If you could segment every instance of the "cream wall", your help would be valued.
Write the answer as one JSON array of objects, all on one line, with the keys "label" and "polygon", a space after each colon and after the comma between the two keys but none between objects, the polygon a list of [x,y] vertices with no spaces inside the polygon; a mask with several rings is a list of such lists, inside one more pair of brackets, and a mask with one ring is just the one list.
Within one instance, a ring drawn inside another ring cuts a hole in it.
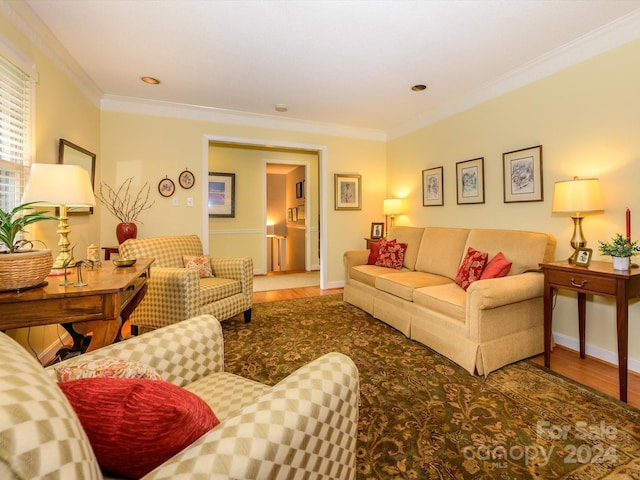
[{"label": "cream wall", "polygon": [[[142,214],[138,237],[144,237],[182,233],[203,234],[203,222],[207,222],[202,179],[203,165],[209,166],[209,138],[237,139],[241,143],[247,143],[247,139],[273,145],[304,145],[322,148],[326,155],[321,169],[326,173],[320,180],[320,202],[326,202],[327,214],[327,266],[325,274],[329,286],[340,286],[344,278],[342,256],[345,250],[363,247],[372,222],[383,220],[381,212],[385,192],[386,148],[384,142],[269,128],[224,124],[216,122],[102,110],[101,129],[102,179],[112,185],[132,175],[141,183],[143,179],[151,184],[155,206]],[[244,240],[227,244],[222,235],[214,235],[217,228],[223,231],[239,229],[250,231],[263,228],[261,218],[249,216],[241,219],[216,219],[211,247],[213,253],[226,256],[249,252],[257,266],[264,265],[264,250],[261,246],[259,233],[243,235]],[[363,211],[334,211],[334,173],[358,173],[362,175],[363,189]],[[259,180],[250,173],[254,167],[250,164],[248,172],[236,167],[237,211],[251,209],[257,196],[259,202],[262,189]],[[101,246],[114,244],[116,220],[109,215],[102,215]],[[174,180],[179,206],[172,206],[172,198],[162,198],[157,191],[157,183],[166,176]],[[177,175],[186,168],[196,173],[196,185],[187,192],[177,185]],[[186,207],[186,196],[194,197],[194,207]],[[213,155],[213,167],[219,168]],[[264,152],[263,158],[269,158],[268,152]]]},{"label": "cream wall", "polygon": [[[600,178],[605,207],[605,214],[588,216],[583,223],[583,230],[596,259],[600,257],[597,251],[597,240],[606,240],[625,229],[625,208],[630,207],[632,214],[632,236],[640,239],[640,197],[637,192],[640,175],[640,62],[640,41],[635,41],[457,115],[389,142],[387,177],[389,193],[407,198],[408,213],[397,220],[399,224],[523,229],[550,232],[558,239],[557,259],[569,257],[572,222],[566,215],[552,214],[551,209],[554,182],[578,176]],[[543,146],[544,202],[503,204],[502,153],[540,144]],[[587,308],[587,352],[613,362],[617,362],[617,351],[614,301],[590,297]],[[484,156],[485,182],[485,205],[456,205],[456,162]],[[555,308],[553,326],[557,342],[577,348],[577,311],[575,295],[561,292]],[[444,165],[444,207],[422,207],[421,170]],[[630,305],[629,339],[630,366],[640,371],[640,303],[636,298]]]},{"label": "cream wall", "polygon": [[[57,163],[59,138],[64,138],[97,154],[97,179],[99,178],[100,154],[100,110],[84,95],[56,65],[50,57],[43,54],[41,49],[11,23],[4,14],[0,14],[0,32],[11,45],[34,64],[40,78],[35,85],[35,133],[33,162],[42,163]],[[48,326],[17,330],[8,332],[23,345],[30,346],[29,350],[46,360],[55,350],[65,329],[57,326]],[[95,215],[70,216],[69,221],[71,232],[69,236],[71,243],[75,245],[74,253],[80,258],[84,258],[87,246],[91,243],[99,243],[100,209],[96,209]],[[56,222],[44,222],[33,227],[31,237],[43,241],[55,256],[58,252],[56,228]]]}]

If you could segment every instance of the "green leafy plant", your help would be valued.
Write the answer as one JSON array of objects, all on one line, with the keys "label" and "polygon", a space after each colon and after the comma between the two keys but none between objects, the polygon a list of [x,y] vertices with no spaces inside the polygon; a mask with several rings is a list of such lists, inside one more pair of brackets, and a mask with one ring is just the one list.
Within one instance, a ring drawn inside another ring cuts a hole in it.
[{"label": "green leafy plant", "polygon": [[637,241],[631,242],[628,241],[629,239],[621,234],[616,234],[611,240],[611,242],[605,242],[599,241],[599,251],[604,255],[609,255],[615,257],[631,257],[640,254],[640,248]]},{"label": "green leafy plant", "polygon": [[17,239],[18,235],[25,232],[25,227],[38,222],[48,220],[57,220],[57,218],[49,215],[47,215],[47,211],[33,211],[32,205],[38,202],[28,202],[17,206],[10,211],[0,210],[0,246],[9,253],[15,253],[20,251],[29,250],[33,247],[33,242],[25,239]]}]

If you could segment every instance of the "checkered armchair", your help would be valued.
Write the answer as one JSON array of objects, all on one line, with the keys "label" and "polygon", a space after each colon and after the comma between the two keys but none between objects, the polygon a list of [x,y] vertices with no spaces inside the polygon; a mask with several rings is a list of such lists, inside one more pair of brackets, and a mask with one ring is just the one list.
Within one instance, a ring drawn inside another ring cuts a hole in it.
[{"label": "checkered armchair", "polygon": [[[267,386],[224,371],[222,330],[219,322],[213,316],[201,315],[65,361],[69,363],[105,357],[116,357],[153,366],[163,379],[189,390],[204,399],[222,422],[176,455],[145,476],[144,480],[157,479],[355,479],[359,388],[358,371],[350,358],[338,353],[329,353],[304,366],[274,386]],[[26,350],[5,334],[0,333],[0,479],[42,479],[87,480],[103,478],[89,441],[77,417],[56,382],[53,367],[43,368]],[[135,462],[135,452],[122,452],[122,462]]]},{"label": "checkered armchair", "polygon": [[221,258],[210,257],[213,277],[201,278],[196,270],[184,268],[183,255],[194,256],[204,255],[201,242],[197,234],[186,236],[170,236],[128,240],[119,246],[119,256],[130,258],[154,258],[146,295],[130,317],[131,324],[136,325],[140,333],[178,322],[202,314],[210,314],[222,321],[243,312],[246,323],[250,321],[253,292],[253,265],[251,257]]}]

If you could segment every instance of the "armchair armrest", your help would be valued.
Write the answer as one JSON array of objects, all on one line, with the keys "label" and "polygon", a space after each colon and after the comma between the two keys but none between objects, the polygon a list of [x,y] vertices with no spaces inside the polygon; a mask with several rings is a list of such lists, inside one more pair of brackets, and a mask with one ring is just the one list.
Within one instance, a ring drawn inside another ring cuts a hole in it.
[{"label": "armchair armrest", "polygon": [[148,290],[142,301],[133,312],[130,318],[131,323],[140,326],[142,332],[177,323],[201,313],[200,288],[198,272],[194,269],[159,267],[151,267],[151,274],[147,282]]},{"label": "armchair armrest", "polygon": [[239,257],[223,258],[211,257],[211,263],[213,274],[217,277],[231,279],[240,281],[242,286],[242,292],[250,297],[253,293],[253,262],[251,257]]},{"label": "armchair armrest", "polygon": [[219,321],[211,315],[202,315],[143,334],[84,354],[80,357],[64,361],[46,368],[54,376],[54,368],[66,364],[106,357],[115,357],[125,360],[141,362],[156,369],[163,379],[179,386],[183,386],[212,373],[224,371],[224,351],[222,330]]},{"label": "armchair armrest", "polygon": [[149,474],[143,479],[229,479],[316,478],[355,479],[359,389],[358,370],[350,358],[338,353],[330,353],[304,366],[284,379],[250,405],[243,408],[181,452]]}]

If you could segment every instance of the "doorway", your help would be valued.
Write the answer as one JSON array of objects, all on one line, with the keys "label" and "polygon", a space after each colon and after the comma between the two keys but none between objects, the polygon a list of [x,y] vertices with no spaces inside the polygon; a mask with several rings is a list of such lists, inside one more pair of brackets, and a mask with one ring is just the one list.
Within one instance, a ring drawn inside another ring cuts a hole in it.
[{"label": "doorway", "polygon": [[[305,244],[312,245],[304,250],[305,269],[320,271],[320,287],[326,290],[328,284],[326,276],[326,258],[319,253],[326,248],[325,220],[326,214],[326,183],[323,179],[326,175],[326,147],[321,145],[300,144],[284,142],[265,142],[265,140],[214,136],[204,135],[203,140],[203,156],[202,177],[206,180],[210,166],[210,160],[215,164],[210,155],[210,147],[215,146],[227,146],[232,149],[246,149],[262,152],[263,166],[251,167],[251,176],[262,171],[265,185],[262,202],[254,196],[258,189],[253,190],[253,194],[245,192],[243,198],[251,197],[256,200],[247,210],[253,210],[262,203],[264,212],[262,226],[258,231],[255,224],[249,228],[243,226],[239,229],[230,223],[221,224],[221,228],[217,229],[210,224],[206,209],[203,212],[203,247],[208,251],[212,234],[216,239],[216,245],[220,246],[219,240],[223,240],[228,244],[233,242],[232,238],[242,237],[239,243],[245,244],[260,231],[261,254],[250,254],[257,260],[256,273],[266,273],[267,242],[266,187],[266,164],[265,155],[269,156],[268,163],[291,163],[303,166],[307,161],[292,161],[287,159],[283,160],[271,152],[276,152],[293,155],[300,154],[315,159],[309,166],[305,165],[304,181],[293,182],[294,193],[298,182],[309,192],[314,190],[314,200],[309,204],[306,198],[303,205],[299,204],[286,208],[285,215],[289,215],[289,208],[297,208],[299,228],[304,232]],[[208,184],[204,180],[202,186],[206,196]],[[236,168],[235,164],[228,168]],[[247,176],[245,171],[242,178]],[[293,197],[295,202],[295,192]],[[253,250],[250,246],[248,250]]]}]

